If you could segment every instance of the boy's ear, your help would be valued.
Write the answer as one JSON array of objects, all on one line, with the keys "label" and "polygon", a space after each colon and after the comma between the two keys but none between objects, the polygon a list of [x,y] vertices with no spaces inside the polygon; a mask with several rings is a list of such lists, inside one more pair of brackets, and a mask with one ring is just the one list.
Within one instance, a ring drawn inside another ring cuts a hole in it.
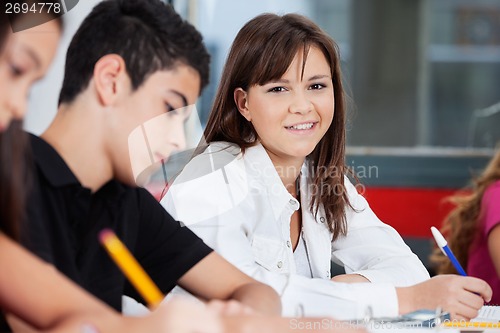
[{"label": "boy's ear", "polygon": [[247,92],[241,88],[236,88],[234,91],[234,100],[237,107],[240,113],[249,121],[251,121],[251,115],[248,108],[248,103]]},{"label": "boy's ear", "polygon": [[94,66],[93,78],[97,95],[101,103],[106,106],[112,104],[117,99],[119,95],[126,86],[131,84],[126,70],[125,62],[122,57],[116,54],[108,54],[99,59]]}]

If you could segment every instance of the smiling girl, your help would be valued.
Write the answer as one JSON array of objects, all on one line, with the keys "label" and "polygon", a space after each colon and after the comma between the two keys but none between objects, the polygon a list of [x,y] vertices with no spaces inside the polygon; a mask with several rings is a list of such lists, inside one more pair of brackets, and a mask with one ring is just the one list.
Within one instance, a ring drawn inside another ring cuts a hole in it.
[{"label": "smiling girl", "polygon": [[[246,273],[271,286],[281,295],[284,315],[332,316],[348,319],[364,317],[368,311],[377,316],[393,316],[423,308],[443,307],[452,313],[452,318],[472,318],[491,292],[487,284],[478,279],[447,276],[431,279],[420,260],[413,254],[393,228],[381,222],[347,177],[345,162],[345,105],[338,49],[333,40],[308,18],[295,14],[284,15],[264,14],[249,21],[239,32],[231,48],[205,131],[206,147],[190,161],[176,180],[163,201],[164,207],[174,216],[185,223],[209,245]],[[331,260],[343,266],[347,273],[331,278]]]}]

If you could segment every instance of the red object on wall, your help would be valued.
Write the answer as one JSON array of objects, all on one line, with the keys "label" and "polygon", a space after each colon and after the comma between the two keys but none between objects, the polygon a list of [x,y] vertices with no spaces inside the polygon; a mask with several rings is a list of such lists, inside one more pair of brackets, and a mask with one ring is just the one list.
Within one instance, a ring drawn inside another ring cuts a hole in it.
[{"label": "red object on wall", "polygon": [[367,187],[363,195],[367,200],[370,206],[375,213],[383,222],[388,224],[395,228],[403,237],[431,237],[430,227],[433,226],[440,228],[444,219],[454,206],[444,199],[457,193],[456,189],[434,189],[412,188]]},{"label": "red object on wall", "polygon": [[[444,219],[454,206],[445,200],[448,197],[457,194],[458,190],[450,189],[407,188],[385,187],[366,187],[362,194],[367,200],[370,206],[379,219],[395,228],[402,237],[420,237],[431,238],[430,226],[434,226],[440,228]],[[157,200],[160,200],[160,195],[165,189],[164,184],[156,184],[147,188],[154,195]]]}]

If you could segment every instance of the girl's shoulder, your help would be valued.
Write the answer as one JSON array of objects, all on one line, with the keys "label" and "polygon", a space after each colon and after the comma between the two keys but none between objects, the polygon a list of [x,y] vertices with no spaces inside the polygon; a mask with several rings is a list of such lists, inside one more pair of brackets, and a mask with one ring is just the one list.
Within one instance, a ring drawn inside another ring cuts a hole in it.
[{"label": "girl's shoulder", "polygon": [[230,163],[241,155],[241,148],[236,144],[228,142],[221,141],[217,141],[209,144],[202,153],[194,157],[193,160],[195,160],[199,163],[205,163],[209,162],[213,167],[217,168],[217,169]]},{"label": "girl's shoulder", "polygon": [[235,144],[224,142],[214,142],[207,146],[206,146],[202,153],[196,155],[183,167],[174,184],[194,180],[208,175],[233,164],[238,159],[241,154],[241,149]]},{"label": "girl's shoulder", "polygon": [[201,155],[219,155],[226,156],[224,155],[233,156],[237,156],[241,153],[241,149],[237,144],[229,142],[223,141],[214,141],[216,142],[212,142],[208,145],[206,147]]},{"label": "girl's shoulder", "polygon": [[500,199],[500,180],[497,180],[488,186],[484,194],[484,197]]}]

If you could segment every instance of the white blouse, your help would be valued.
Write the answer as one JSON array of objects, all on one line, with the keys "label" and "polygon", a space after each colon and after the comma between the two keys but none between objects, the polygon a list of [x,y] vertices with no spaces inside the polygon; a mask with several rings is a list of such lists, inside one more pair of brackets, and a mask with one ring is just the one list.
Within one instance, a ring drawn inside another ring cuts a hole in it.
[{"label": "white blouse", "polygon": [[[349,233],[333,242],[326,223],[324,212],[321,208],[316,219],[309,209],[311,194],[307,185],[307,168],[303,165],[300,182],[301,204],[287,191],[263,146],[259,144],[247,149],[243,155],[237,146],[223,142],[217,142],[210,145],[205,152],[192,159],[177,178],[161,203],[173,217],[183,222],[210,246],[244,272],[256,279],[273,287],[281,296],[284,316],[295,316],[301,314],[308,316],[333,316],[340,319],[363,318],[369,306],[374,316],[398,316],[398,304],[395,286],[409,286],[423,281],[429,278],[427,270],[394,229],[380,221],[346,177],[345,184],[350,201],[355,210],[348,208],[346,212]],[[313,279],[298,275],[290,239],[290,223],[292,214],[298,209],[302,203],[302,220],[304,240],[307,247]],[[347,273],[360,274],[373,283],[349,284],[330,281],[330,268],[331,260],[344,267]]]},{"label": "white blouse", "polygon": [[308,253],[303,234],[301,233],[296,247],[293,252],[293,256],[295,261],[296,270],[296,274],[310,278],[313,278],[310,261]]}]

